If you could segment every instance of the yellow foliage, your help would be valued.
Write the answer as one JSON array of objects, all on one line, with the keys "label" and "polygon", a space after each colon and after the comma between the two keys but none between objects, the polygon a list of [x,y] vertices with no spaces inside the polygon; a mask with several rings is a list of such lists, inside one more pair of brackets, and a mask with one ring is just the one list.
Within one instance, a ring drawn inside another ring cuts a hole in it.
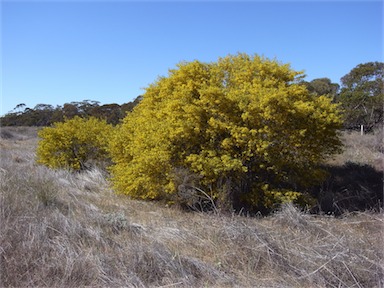
[{"label": "yellow foliage", "polygon": [[270,190],[267,184],[263,188],[263,205],[268,208],[274,208],[274,206],[282,204],[291,203],[298,204],[302,206],[315,204],[315,199],[311,198],[309,195],[305,195],[301,193],[296,191],[286,190],[280,189],[282,190]]},{"label": "yellow foliage", "polygon": [[87,161],[106,161],[109,157],[109,153],[107,152],[108,142],[112,134],[113,127],[102,120],[97,119],[93,117],[86,119],[77,116],[64,122],[55,123],[52,127],[46,127],[39,131],[40,140],[38,144],[37,153],[37,162],[53,168],[68,168],[76,170],[84,169]]},{"label": "yellow foliage", "polygon": [[[326,157],[339,151],[341,144],[337,131],[341,124],[338,108],[329,98],[314,96],[299,81],[303,76],[301,72],[293,71],[289,66],[257,56],[240,54],[221,58],[216,62],[210,63],[192,62],[179,64],[176,69],[170,70],[168,77],[162,77],[147,88],[142,100],[136,108],[126,117],[111,143],[110,150],[114,164],[111,169],[116,190],[136,198],[151,199],[163,198],[178,191],[173,182],[172,170],[179,167],[186,169],[201,176],[201,184],[207,189],[216,189],[219,182],[228,179],[237,184],[246,181],[256,181],[259,185],[251,183],[250,187],[260,187],[263,183],[276,182],[304,185],[318,177],[316,166]],[[277,194],[275,187],[270,189],[272,198],[257,188],[250,191],[238,191],[247,197],[246,193],[264,195],[272,199],[291,200],[299,199],[296,192]]]}]

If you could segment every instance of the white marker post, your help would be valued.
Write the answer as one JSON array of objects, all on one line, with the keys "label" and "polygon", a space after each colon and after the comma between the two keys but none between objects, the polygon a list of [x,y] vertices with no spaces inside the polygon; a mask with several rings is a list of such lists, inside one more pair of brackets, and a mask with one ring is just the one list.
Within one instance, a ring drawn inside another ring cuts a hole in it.
[{"label": "white marker post", "polygon": [[364,135],[364,127],[365,126],[361,125],[361,135]]}]

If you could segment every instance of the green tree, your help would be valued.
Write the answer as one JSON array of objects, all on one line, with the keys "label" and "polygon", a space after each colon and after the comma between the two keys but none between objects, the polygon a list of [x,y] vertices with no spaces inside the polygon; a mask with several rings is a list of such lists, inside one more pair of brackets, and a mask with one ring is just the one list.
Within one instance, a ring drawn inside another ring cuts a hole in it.
[{"label": "green tree", "polygon": [[123,121],[111,143],[110,150],[114,164],[111,168],[115,189],[134,198],[151,199],[170,199],[181,190],[181,184],[177,176],[180,169],[194,173],[199,180],[199,189],[204,191],[223,207],[229,209],[243,205],[270,207],[276,203],[288,201],[304,201],[303,195],[295,190],[300,186],[304,186],[320,178],[318,164],[327,156],[337,152],[341,144],[337,132],[341,122],[338,110],[329,97],[312,95],[300,81],[303,73],[293,71],[289,66],[257,56],[239,54],[222,58],[213,63],[192,62],[179,64],[176,69],[170,71],[168,77],[162,77],[148,87],[139,104]]},{"label": "green tree", "polygon": [[133,102],[131,102],[125,103],[121,105],[122,112],[124,115],[124,116],[129,112],[131,112],[138,103],[142,100],[142,96],[140,95],[136,97]]},{"label": "green tree", "polygon": [[330,79],[328,78],[316,78],[309,82],[304,81],[303,83],[307,86],[307,89],[311,92],[316,94],[317,95],[329,95],[329,97],[334,98],[335,98],[339,90],[340,86],[336,83],[332,83]]},{"label": "green tree", "polygon": [[93,117],[96,117],[100,119],[104,119],[108,122],[107,123],[115,125],[119,123],[119,122],[123,117],[123,113],[120,105],[116,104],[106,104],[101,106],[97,106],[92,109],[90,113]]},{"label": "green tree", "polygon": [[73,102],[71,103],[66,103],[63,105],[62,112],[64,118],[66,119],[70,119],[80,115],[80,113],[77,106],[73,104]]},{"label": "green tree", "polygon": [[56,123],[51,127],[46,127],[39,131],[38,135],[40,139],[37,150],[37,162],[52,168],[70,168],[76,170],[81,170],[86,168],[92,163],[103,164],[108,161],[109,157],[107,150],[108,142],[112,134],[113,128],[111,125],[107,124],[105,120],[100,120],[93,117],[87,119],[77,116],[64,122]]},{"label": "green tree", "polygon": [[369,62],[364,64],[359,64],[343,77],[341,78],[342,86],[341,92],[338,99],[345,111],[345,127],[349,129],[359,129],[360,125],[364,125],[368,131],[381,124],[383,120],[383,109],[384,97],[383,93],[384,83],[384,63],[380,62]]}]

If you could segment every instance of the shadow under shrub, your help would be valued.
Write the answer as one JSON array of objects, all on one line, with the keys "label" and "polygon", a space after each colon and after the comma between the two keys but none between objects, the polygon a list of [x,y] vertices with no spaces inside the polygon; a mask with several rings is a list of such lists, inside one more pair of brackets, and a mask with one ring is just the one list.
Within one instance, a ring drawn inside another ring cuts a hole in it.
[{"label": "shadow under shrub", "polygon": [[371,210],[378,211],[383,208],[383,172],[375,170],[372,166],[359,164],[348,162],[342,166],[330,166],[324,167],[328,174],[327,179],[320,185],[313,188],[312,193],[314,197],[318,200],[318,204],[312,211],[317,213],[321,212],[338,215],[344,212],[362,211]]}]

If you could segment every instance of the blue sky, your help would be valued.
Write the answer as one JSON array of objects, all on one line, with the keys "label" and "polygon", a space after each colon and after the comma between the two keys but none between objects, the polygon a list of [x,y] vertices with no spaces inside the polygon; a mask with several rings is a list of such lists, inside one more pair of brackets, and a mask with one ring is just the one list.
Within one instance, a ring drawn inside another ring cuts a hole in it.
[{"label": "blue sky", "polygon": [[383,1],[227,1],[223,2],[215,1],[109,1],[32,1],[2,0],[1,5],[1,63],[2,68],[1,115],[10,111],[21,102],[31,109],[38,104],[62,105],[73,101],[94,100],[104,104],[114,103],[121,104],[131,101],[139,95],[145,93],[143,89],[156,80],[158,76],[163,76],[180,61],[200,60],[206,62],[216,61],[220,57],[239,52],[257,54],[276,59],[282,63],[290,63],[294,70],[304,70],[308,81],[316,78],[327,77],[336,82],[358,64],[373,61],[383,61]]}]

